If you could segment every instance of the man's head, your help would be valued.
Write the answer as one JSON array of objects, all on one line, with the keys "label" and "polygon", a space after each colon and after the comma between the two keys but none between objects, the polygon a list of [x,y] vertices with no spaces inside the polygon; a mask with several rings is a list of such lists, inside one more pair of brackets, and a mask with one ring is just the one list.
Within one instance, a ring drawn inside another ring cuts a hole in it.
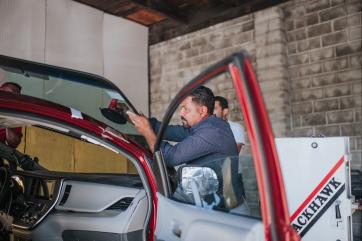
[{"label": "man's head", "polygon": [[212,90],[203,86],[201,86],[191,92],[182,102],[181,105],[181,111],[180,113],[184,126],[192,127],[208,117],[213,114],[214,106],[214,96]]},{"label": "man's head", "polygon": [[227,119],[228,111],[228,102],[225,98],[220,96],[216,96],[215,99],[215,103],[214,114],[218,117],[223,119]]},{"label": "man's head", "polygon": [[19,84],[12,82],[7,82],[5,83],[0,86],[0,90],[3,91],[16,93],[20,93],[22,88]]}]

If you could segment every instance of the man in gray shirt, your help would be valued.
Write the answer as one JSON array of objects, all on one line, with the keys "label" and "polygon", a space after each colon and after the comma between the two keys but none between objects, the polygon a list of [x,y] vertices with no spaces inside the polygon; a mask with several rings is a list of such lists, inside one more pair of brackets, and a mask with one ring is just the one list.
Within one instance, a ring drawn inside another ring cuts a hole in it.
[{"label": "man in gray shirt", "polygon": [[214,113],[216,116],[225,120],[228,122],[233,133],[237,146],[238,152],[240,152],[245,143],[244,129],[239,123],[228,120],[229,109],[228,102],[225,98],[220,96],[216,96],[215,99],[215,104]]}]

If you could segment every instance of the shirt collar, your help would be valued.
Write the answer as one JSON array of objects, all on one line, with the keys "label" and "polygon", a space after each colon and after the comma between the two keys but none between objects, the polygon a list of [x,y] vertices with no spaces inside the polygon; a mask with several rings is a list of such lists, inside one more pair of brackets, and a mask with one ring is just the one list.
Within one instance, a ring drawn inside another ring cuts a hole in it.
[{"label": "shirt collar", "polygon": [[193,131],[197,129],[201,126],[209,122],[214,118],[218,118],[214,115],[212,115],[208,116],[208,117],[197,124],[191,127],[190,130]]}]

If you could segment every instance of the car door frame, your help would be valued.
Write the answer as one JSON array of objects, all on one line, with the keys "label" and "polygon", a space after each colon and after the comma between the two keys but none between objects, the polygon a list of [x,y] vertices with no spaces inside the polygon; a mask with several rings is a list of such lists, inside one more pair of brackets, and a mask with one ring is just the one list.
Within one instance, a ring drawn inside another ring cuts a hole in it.
[{"label": "car door frame", "polygon": [[273,133],[259,86],[250,62],[245,52],[240,52],[232,55],[211,66],[194,78],[179,91],[169,106],[163,118],[160,129],[157,135],[154,154],[156,162],[155,171],[159,187],[159,192],[169,199],[171,192],[170,185],[167,175],[167,169],[160,148],[162,137],[169,122],[172,116],[184,98],[192,91],[198,87],[206,83],[211,79],[224,73],[229,73],[236,91],[237,97],[243,113],[246,127],[251,146],[251,150],[255,167],[260,199],[261,213],[265,231],[265,240],[272,241],[276,241],[299,240],[299,237],[291,226],[288,211],[284,186],[275,145]]},{"label": "car door frame", "polygon": [[134,143],[122,138],[122,136],[114,134],[112,130],[107,130],[106,125],[87,116],[82,113],[82,118],[73,118],[70,108],[66,107],[47,101],[26,95],[0,91],[0,115],[5,115],[9,117],[24,119],[31,121],[44,123],[50,126],[49,128],[55,131],[54,126],[74,132],[81,133],[88,137],[98,141],[113,150],[118,150],[138,161],[134,164],[142,180],[148,199],[149,210],[146,218],[145,229],[143,233],[144,239],[149,241],[153,240],[156,223],[157,203],[156,192],[157,194],[157,184],[153,173],[149,163],[146,159],[150,158]]},{"label": "car door frame", "polygon": [[[115,145],[116,149],[120,148],[129,153],[137,160],[142,168],[142,175],[146,176],[149,191],[147,192],[149,201],[150,211],[146,224],[147,228],[146,232],[147,240],[153,241],[156,223],[157,207],[157,199],[156,195],[158,187],[157,178],[154,174],[151,166],[149,162],[150,157],[149,152],[137,144],[133,142],[114,135],[111,130],[107,130],[107,125],[82,113],[82,119],[72,117],[72,112],[70,108],[42,99],[21,94],[11,93],[0,91],[0,112],[20,116],[25,115],[34,118],[50,119],[58,123],[63,123],[79,130],[86,131],[87,135],[102,139],[107,140],[107,144]],[[108,88],[117,92],[122,96],[124,100],[134,113],[138,113],[136,109],[119,88],[109,80],[101,76],[77,70],[60,67],[42,63],[6,56],[0,54],[0,65],[2,65],[21,70],[24,75],[29,71],[36,73],[56,74],[60,73],[70,75],[75,83],[79,79],[87,79],[91,85]]]}]

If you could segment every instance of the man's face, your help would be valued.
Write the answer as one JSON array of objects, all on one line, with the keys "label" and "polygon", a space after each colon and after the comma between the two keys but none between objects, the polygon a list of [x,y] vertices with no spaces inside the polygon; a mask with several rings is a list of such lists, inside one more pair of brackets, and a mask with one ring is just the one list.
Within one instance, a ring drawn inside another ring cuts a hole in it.
[{"label": "man's face", "polygon": [[202,106],[197,103],[193,102],[191,96],[187,96],[182,102],[180,106],[181,108],[180,114],[182,122],[185,127],[191,127],[197,124],[203,120],[204,119],[204,115],[202,113]]},{"label": "man's face", "polygon": [[219,101],[215,101],[214,110],[214,114],[219,118],[225,119],[226,121],[228,113],[228,108],[222,109],[222,108]]},{"label": "man's face", "polygon": [[223,113],[223,111],[219,101],[215,101],[214,110],[214,114],[219,118],[224,118]]}]

